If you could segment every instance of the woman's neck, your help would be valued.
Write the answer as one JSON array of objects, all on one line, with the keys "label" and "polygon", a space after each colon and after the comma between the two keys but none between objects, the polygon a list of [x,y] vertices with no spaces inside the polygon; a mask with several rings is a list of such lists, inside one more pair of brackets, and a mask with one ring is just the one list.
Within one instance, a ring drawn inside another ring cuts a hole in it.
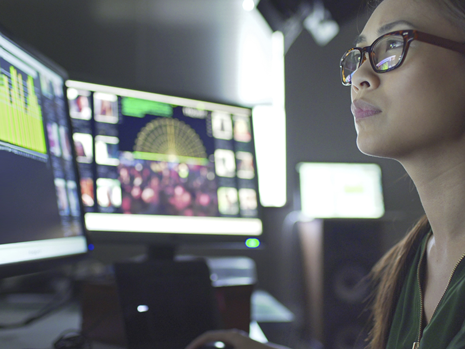
[{"label": "woman's neck", "polygon": [[424,209],[430,223],[435,239],[436,247],[446,255],[451,254],[451,258],[457,254],[457,250],[465,253],[465,157],[456,158],[450,154],[443,154],[435,158],[430,156],[424,161],[405,161],[401,162],[415,184]]}]

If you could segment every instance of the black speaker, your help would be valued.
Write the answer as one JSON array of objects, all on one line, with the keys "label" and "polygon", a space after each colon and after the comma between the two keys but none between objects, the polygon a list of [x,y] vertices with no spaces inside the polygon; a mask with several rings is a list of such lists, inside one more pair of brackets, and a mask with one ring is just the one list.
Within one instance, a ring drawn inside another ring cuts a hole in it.
[{"label": "black speaker", "polygon": [[376,220],[316,220],[308,223],[301,223],[299,231],[302,242],[303,256],[305,267],[309,325],[313,336],[323,344],[326,349],[363,349],[366,345],[368,314],[366,300],[370,292],[369,282],[365,278],[373,266],[381,256],[382,251],[381,230],[381,222]]}]

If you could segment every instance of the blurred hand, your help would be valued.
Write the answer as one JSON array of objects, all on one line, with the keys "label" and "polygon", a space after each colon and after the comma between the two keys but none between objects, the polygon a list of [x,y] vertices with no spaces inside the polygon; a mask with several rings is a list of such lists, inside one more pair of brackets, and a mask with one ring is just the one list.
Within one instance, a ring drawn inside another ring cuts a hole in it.
[{"label": "blurred hand", "polygon": [[205,333],[198,337],[187,346],[186,349],[196,349],[205,344],[218,341],[223,342],[227,345],[233,346],[236,349],[289,349],[284,347],[269,343],[265,344],[252,340],[245,332],[237,330],[227,330],[223,331],[210,331]]}]

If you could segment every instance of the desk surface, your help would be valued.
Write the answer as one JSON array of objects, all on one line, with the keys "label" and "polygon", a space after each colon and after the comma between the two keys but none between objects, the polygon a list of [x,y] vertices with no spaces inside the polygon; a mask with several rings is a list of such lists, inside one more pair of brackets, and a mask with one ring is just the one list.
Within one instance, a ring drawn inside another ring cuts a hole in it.
[{"label": "desk surface", "polygon": [[[79,330],[81,325],[80,308],[78,303],[72,303],[27,326],[14,329],[0,329],[0,338],[1,348],[12,349],[52,349],[54,341],[60,337],[66,330]],[[252,320],[250,331],[251,337],[262,342],[266,342],[266,338],[257,323],[261,321],[292,321],[292,314],[288,311],[266,292],[260,291],[254,293],[252,300]],[[42,299],[36,299],[30,297],[18,298],[0,301],[0,324],[16,323],[22,320],[41,309],[46,302]],[[117,346],[106,344],[93,342],[93,349],[125,349]]]},{"label": "desk surface", "polygon": [[[53,342],[61,336],[67,330],[80,330],[80,309],[78,303],[73,303],[44,317],[33,323],[24,327],[12,329],[4,329],[0,330],[0,342],[2,348],[15,349],[49,349],[53,348]],[[0,304],[0,323],[7,324],[15,323],[24,319],[40,309],[39,303],[27,303],[29,302],[14,303],[2,301]],[[115,349],[118,347],[95,343],[94,349]]]}]

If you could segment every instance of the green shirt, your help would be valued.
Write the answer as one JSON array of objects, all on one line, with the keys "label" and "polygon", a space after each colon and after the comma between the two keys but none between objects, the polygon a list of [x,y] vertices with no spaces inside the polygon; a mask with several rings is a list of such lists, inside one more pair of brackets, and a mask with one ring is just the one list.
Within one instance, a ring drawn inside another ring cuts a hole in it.
[{"label": "green shirt", "polygon": [[411,349],[420,337],[420,349],[452,349],[465,348],[465,264],[463,260],[457,265],[449,284],[428,325],[420,330],[422,315],[422,305],[420,283],[423,271],[423,265],[426,260],[425,256],[426,245],[430,234],[426,234],[409,269],[396,307],[386,349]]}]

